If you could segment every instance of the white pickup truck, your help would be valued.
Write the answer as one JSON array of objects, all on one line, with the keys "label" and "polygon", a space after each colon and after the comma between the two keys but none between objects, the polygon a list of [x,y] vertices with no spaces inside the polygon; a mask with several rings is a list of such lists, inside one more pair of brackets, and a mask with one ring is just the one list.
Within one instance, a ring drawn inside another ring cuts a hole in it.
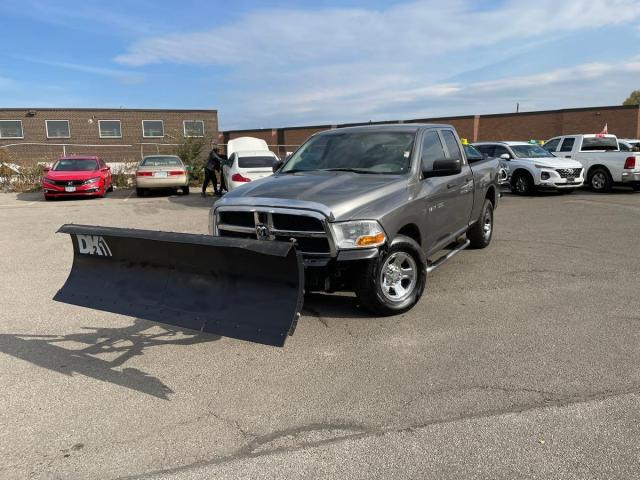
[{"label": "white pickup truck", "polygon": [[636,191],[640,190],[640,153],[620,151],[617,136],[608,134],[582,134],[553,137],[542,146],[556,156],[568,158],[579,161],[586,170],[586,182],[594,191],[601,192],[609,191],[615,185],[625,185],[630,186]]}]

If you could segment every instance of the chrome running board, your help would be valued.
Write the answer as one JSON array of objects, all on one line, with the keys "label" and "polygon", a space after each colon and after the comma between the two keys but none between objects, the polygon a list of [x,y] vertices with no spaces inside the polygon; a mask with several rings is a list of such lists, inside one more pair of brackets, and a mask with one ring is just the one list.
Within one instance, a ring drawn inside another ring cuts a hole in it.
[{"label": "chrome running board", "polygon": [[433,272],[447,261],[469,246],[471,242],[467,239],[461,243],[457,244],[447,253],[436,260],[432,262],[428,262],[426,270],[428,274],[429,273]]}]

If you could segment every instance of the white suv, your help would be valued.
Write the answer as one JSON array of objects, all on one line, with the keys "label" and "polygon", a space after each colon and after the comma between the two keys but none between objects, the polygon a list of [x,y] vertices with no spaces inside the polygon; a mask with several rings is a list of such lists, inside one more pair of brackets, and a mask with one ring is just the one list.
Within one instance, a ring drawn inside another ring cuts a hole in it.
[{"label": "white suv", "polygon": [[582,186],[584,182],[584,170],[581,163],[574,160],[556,157],[535,143],[521,142],[480,142],[472,144],[479,151],[491,157],[495,157],[501,159],[501,166],[508,171],[509,184],[513,193],[524,195],[531,194],[537,189],[554,189],[561,192],[570,192]]}]

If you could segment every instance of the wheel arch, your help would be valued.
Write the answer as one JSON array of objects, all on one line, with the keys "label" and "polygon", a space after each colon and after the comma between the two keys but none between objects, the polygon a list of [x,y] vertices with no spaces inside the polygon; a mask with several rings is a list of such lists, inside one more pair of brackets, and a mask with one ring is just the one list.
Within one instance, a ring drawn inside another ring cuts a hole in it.
[{"label": "wheel arch", "polygon": [[408,237],[412,239],[420,246],[422,245],[422,241],[421,234],[419,227],[414,223],[408,223],[401,227],[396,233],[394,239],[400,235]]},{"label": "wheel arch", "polygon": [[611,172],[610,172],[609,168],[602,164],[594,164],[588,169],[587,174],[587,180],[590,181],[591,177],[591,176],[596,169],[602,169],[606,171],[608,175],[612,178]]}]

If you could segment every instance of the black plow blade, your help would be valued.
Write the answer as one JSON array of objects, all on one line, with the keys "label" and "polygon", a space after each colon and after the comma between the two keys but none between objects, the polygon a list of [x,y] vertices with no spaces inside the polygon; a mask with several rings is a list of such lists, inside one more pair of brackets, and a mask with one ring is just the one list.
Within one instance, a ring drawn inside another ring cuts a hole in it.
[{"label": "black plow blade", "polygon": [[71,235],[74,253],[73,266],[67,281],[54,297],[56,301],[140,318],[161,323],[274,346],[283,346],[287,336],[293,333],[303,302],[304,273],[301,257],[292,243],[116,228],[78,225],[64,225],[57,231]]}]

